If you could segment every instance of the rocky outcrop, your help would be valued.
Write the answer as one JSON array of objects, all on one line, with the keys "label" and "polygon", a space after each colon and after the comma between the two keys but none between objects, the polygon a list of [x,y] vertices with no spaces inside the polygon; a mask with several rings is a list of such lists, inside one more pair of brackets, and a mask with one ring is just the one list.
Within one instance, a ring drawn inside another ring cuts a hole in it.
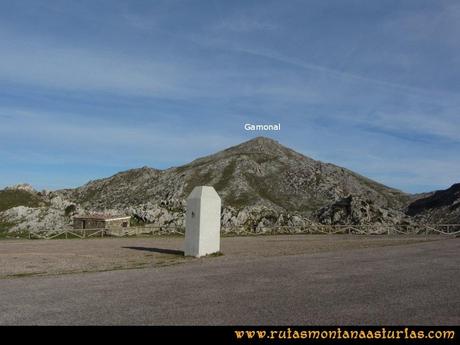
[{"label": "rocky outcrop", "polygon": [[390,224],[398,225],[403,224],[410,224],[411,220],[401,211],[382,207],[375,204],[372,200],[363,198],[355,195],[350,195],[318,210],[315,214],[315,220],[322,224],[343,225]]},{"label": "rocky outcrop", "polygon": [[8,191],[23,191],[31,193],[37,193],[35,189],[34,189],[32,185],[25,183],[21,184],[19,184],[7,187],[3,190]]},{"label": "rocky outcrop", "polygon": [[2,213],[1,217],[3,221],[12,224],[11,231],[31,230],[33,231],[48,230],[52,231],[70,227],[70,218],[65,216],[61,210],[51,207],[30,208],[30,207],[19,206],[7,210]]},{"label": "rocky outcrop", "polygon": [[238,210],[232,207],[223,209],[221,223],[224,231],[231,231],[234,229],[244,229],[259,233],[275,227],[305,227],[312,222],[307,218],[296,215],[278,211],[262,206],[257,206],[253,207],[248,207]]}]

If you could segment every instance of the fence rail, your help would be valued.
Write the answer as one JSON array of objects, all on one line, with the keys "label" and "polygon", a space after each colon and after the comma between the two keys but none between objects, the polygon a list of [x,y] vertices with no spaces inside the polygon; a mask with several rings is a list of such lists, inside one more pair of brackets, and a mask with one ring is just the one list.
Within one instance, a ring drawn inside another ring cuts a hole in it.
[{"label": "fence rail", "polygon": [[[460,224],[430,224],[408,225],[331,225],[313,224],[306,226],[280,226],[260,227],[251,230],[243,227],[221,228],[222,235],[250,236],[263,235],[290,234],[324,234],[377,235],[433,235],[460,236]],[[82,239],[108,236],[115,237],[124,237],[146,235],[178,235],[183,236],[186,228],[178,226],[145,226],[141,227],[118,228],[112,229],[69,229],[34,231],[28,231],[28,239],[49,239],[66,238],[64,239],[77,238]]]},{"label": "fence rail", "polygon": [[225,228],[222,229],[223,233],[242,235],[277,234],[345,234],[368,235],[431,235],[435,234],[455,236],[460,235],[460,224],[429,224],[407,225],[385,225],[381,224],[365,225],[336,225],[312,224],[311,225],[298,227],[289,226],[265,227],[258,228],[254,231],[242,228],[232,228],[227,231]]}]

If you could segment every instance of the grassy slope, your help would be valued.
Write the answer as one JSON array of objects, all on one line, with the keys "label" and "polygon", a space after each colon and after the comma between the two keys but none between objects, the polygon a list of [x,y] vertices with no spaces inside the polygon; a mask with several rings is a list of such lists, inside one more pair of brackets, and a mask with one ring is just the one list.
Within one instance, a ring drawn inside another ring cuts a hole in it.
[{"label": "grassy slope", "polygon": [[0,212],[16,206],[38,207],[44,204],[40,197],[32,193],[26,191],[18,190],[0,190]]}]

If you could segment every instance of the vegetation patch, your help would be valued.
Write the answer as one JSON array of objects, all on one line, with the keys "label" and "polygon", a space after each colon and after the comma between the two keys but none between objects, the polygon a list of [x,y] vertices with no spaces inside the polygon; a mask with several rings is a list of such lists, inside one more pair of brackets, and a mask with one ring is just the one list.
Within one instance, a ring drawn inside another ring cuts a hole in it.
[{"label": "vegetation patch", "polygon": [[99,191],[94,188],[90,188],[92,189],[88,189],[85,193],[80,199],[79,201],[82,203],[90,202],[91,201],[97,196],[98,192]]},{"label": "vegetation patch", "polygon": [[254,157],[254,161],[258,163],[258,164],[262,164],[264,163],[273,161],[276,157],[271,155],[259,153]]},{"label": "vegetation patch", "polygon": [[255,202],[257,201],[257,197],[253,194],[248,192],[245,192],[237,195],[232,193],[224,197],[224,206],[231,206],[237,209],[241,209],[248,205],[250,205]]},{"label": "vegetation patch", "polygon": [[0,212],[17,206],[36,207],[45,206],[46,204],[40,197],[34,194],[27,191],[21,190],[2,190],[0,193]]},{"label": "vegetation patch", "polygon": [[207,172],[203,174],[197,173],[193,174],[189,179],[186,186],[185,191],[185,195],[189,195],[192,191],[194,187],[198,186],[209,185],[211,180],[212,180],[212,175],[211,171],[207,171]]},{"label": "vegetation patch", "polygon": [[250,185],[259,196],[263,199],[268,200],[274,204],[282,207],[286,209],[289,209],[290,200],[292,196],[290,195],[284,195],[280,193],[278,189],[275,188],[278,182],[277,178],[274,176],[260,178],[254,175],[246,173],[245,176]]},{"label": "vegetation patch", "polygon": [[72,204],[68,206],[65,209],[65,214],[66,216],[70,216],[72,214],[76,211],[76,205]]},{"label": "vegetation patch", "polygon": [[236,161],[232,160],[224,169],[221,176],[219,181],[215,184],[214,183],[214,188],[215,188],[217,192],[219,192],[223,190],[227,187],[229,182],[235,171],[236,167]]},{"label": "vegetation patch", "polygon": [[10,233],[9,230],[17,224],[10,222],[5,221],[1,219],[0,220],[0,239],[2,239],[14,237],[25,237],[24,233],[23,232],[19,233],[19,232]]},{"label": "vegetation patch", "polygon": [[4,231],[8,231],[11,228],[17,224],[15,224],[10,222],[4,221],[0,219],[0,232]]},{"label": "vegetation patch", "polygon": [[132,215],[130,219],[130,226],[135,227],[142,227],[146,225],[147,223],[146,221],[137,215]]}]

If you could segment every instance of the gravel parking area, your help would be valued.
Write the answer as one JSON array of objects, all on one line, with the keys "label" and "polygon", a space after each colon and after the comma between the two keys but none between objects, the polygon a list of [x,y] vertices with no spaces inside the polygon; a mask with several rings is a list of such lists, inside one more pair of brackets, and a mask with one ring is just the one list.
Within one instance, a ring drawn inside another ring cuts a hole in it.
[{"label": "gravel parking area", "polygon": [[[89,272],[164,266],[183,264],[198,260],[193,258],[184,258],[182,250],[184,237],[138,237],[136,238],[117,238],[57,240],[6,240],[0,241],[0,278],[14,278],[37,275],[48,275]],[[439,236],[426,237],[422,236],[368,236],[346,235],[281,235],[275,236],[240,237],[222,237],[221,247],[223,255],[219,260],[226,260],[232,257],[260,257],[281,256],[375,247],[403,245],[413,243],[438,240]]]},{"label": "gravel parking area", "polygon": [[[460,258],[460,241],[456,239],[392,238],[386,237],[308,236],[276,236],[241,238],[224,238],[222,242],[223,256],[198,259],[182,258],[180,251],[183,238],[144,238],[73,241],[37,241],[1,242],[3,279],[0,279],[0,325],[367,325],[458,325],[460,321],[460,300],[458,295]],[[58,272],[98,271],[102,269],[106,272],[81,273],[53,275]],[[33,275],[34,269],[48,276]],[[116,269],[121,266],[141,269]]]}]

